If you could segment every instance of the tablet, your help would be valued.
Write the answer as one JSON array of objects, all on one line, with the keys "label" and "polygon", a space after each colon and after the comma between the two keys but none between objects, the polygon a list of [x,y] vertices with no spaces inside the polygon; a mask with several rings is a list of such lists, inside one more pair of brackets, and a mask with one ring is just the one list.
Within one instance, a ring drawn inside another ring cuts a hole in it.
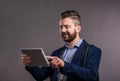
[{"label": "tablet", "polygon": [[22,48],[21,50],[22,54],[26,54],[26,55],[30,56],[31,60],[31,62],[30,66],[49,66],[49,63],[46,57],[45,58],[45,54],[42,48]]}]

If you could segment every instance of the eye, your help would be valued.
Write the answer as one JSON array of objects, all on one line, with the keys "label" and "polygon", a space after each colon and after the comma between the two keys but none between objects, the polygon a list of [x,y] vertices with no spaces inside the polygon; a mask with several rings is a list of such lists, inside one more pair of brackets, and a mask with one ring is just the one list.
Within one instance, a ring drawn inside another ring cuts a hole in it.
[{"label": "eye", "polygon": [[60,29],[63,29],[63,27],[64,26],[60,25]]},{"label": "eye", "polygon": [[68,29],[71,27],[69,25],[65,25],[65,28]]},{"label": "eye", "polygon": [[69,25],[60,25],[60,29],[64,29],[62,28],[68,29],[72,26]]}]

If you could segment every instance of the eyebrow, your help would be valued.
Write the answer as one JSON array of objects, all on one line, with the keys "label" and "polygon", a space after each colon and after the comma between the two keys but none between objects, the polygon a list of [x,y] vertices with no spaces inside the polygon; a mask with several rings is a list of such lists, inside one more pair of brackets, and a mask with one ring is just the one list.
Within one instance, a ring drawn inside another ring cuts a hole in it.
[{"label": "eyebrow", "polygon": [[60,25],[60,27],[65,26],[69,26],[69,27],[71,26],[67,24],[65,25]]}]

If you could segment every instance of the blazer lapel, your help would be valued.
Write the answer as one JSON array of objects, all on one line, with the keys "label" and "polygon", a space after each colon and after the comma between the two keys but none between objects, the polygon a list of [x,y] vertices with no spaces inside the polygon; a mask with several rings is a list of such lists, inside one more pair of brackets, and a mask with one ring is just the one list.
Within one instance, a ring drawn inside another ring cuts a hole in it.
[{"label": "blazer lapel", "polygon": [[72,60],[71,63],[79,65],[77,64],[80,63],[80,58],[81,56],[86,43],[87,43],[84,39],[81,45],[80,45],[78,49],[75,53],[75,55],[74,55]]}]

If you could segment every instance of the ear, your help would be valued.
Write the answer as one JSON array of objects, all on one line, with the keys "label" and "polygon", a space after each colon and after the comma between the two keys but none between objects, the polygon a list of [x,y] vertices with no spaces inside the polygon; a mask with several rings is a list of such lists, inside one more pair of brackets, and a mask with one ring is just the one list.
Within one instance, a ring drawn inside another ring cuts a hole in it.
[{"label": "ear", "polygon": [[81,31],[81,26],[79,25],[76,26],[76,31],[79,32]]}]

